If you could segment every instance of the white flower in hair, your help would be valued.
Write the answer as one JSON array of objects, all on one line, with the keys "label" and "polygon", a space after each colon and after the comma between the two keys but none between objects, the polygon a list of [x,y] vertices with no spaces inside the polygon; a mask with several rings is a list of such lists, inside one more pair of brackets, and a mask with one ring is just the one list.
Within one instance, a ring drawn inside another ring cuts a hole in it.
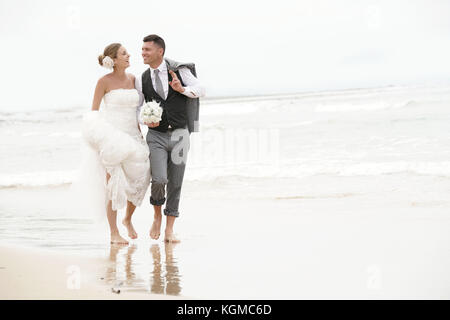
[{"label": "white flower in hair", "polygon": [[102,66],[108,69],[112,69],[114,65],[114,62],[112,58],[108,56],[105,56],[102,61]]}]

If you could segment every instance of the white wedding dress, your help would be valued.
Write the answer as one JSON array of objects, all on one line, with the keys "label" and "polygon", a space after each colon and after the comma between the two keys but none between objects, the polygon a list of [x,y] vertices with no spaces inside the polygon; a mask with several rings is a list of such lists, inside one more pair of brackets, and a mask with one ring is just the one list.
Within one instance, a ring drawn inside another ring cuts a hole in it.
[{"label": "white wedding dress", "polygon": [[[141,204],[150,182],[149,149],[140,132],[136,116],[137,108],[139,101],[139,95],[136,89],[116,89],[110,91],[103,96],[104,106],[98,111],[91,111],[84,115],[83,122],[83,139],[89,147],[88,154],[91,156],[85,157],[85,168],[90,167],[90,169],[85,171],[85,180],[88,179],[91,197],[96,198],[98,205],[98,198],[102,199],[104,203],[111,199],[113,211],[126,207],[127,200],[137,206]],[[111,177],[106,184],[106,171]]]}]

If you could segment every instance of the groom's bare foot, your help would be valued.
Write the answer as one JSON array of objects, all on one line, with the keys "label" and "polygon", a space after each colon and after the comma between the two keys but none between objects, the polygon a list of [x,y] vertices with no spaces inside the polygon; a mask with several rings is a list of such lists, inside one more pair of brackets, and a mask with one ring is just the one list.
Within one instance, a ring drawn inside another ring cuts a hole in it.
[{"label": "groom's bare foot", "polygon": [[159,216],[155,215],[154,219],[150,232],[150,236],[151,238],[156,240],[159,238],[160,234],[160,230],[161,226],[162,217],[160,214]]},{"label": "groom's bare foot", "polygon": [[130,243],[127,240],[120,236],[120,234],[111,234],[111,244],[120,244],[127,245]]},{"label": "groom's bare foot", "polygon": [[164,241],[170,243],[179,243],[180,241],[174,234],[172,230],[166,230],[165,233],[165,237]]},{"label": "groom's bare foot", "polygon": [[123,219],[122,224],[127,228],[128,232],[128,236],[132,239],[137,239],[138,236],[131,222],[131,220]]}]

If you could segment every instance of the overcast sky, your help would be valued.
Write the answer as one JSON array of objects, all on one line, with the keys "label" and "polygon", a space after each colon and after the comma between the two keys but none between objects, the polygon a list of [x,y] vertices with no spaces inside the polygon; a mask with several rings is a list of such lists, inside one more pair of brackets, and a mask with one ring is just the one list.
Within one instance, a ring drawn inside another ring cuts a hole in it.
[{"label": "overcast sky", "polygon": [[52,107],[90,106],[95,83],[107,70],[98,65],[97,57],[110,42],[121,42],[132,55],[129,72],[139,75],[146,68],[140,55],[143,36],[153,33],[161,35],[166,41],[166,56],[179,61],[191,61],[196,63],[199,78],[207,88],[208,97],[284,93],[394,85],[450,83],[450,0],[404,0],[378,1],[374,0],[254,1],[233,0],[223,1],[148,1],[19,0],[0,0],[0,28],[1,42],[0,59],[2,66],[0,105],[3,109],[30,107]]}]

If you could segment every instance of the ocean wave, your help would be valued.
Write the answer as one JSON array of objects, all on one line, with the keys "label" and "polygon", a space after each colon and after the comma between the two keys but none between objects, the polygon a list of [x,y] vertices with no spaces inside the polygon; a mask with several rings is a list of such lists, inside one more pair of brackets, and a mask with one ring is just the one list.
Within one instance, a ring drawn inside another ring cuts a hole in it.
[{"label": "ocean wave", "polygon": [[279,173],[279,177],[302,177],[316,175],[360,176],[373,176],[391,174],[410,173],[411,174],[437,176],[442,177],[450,177],[450,161],[428,162],[419,162],[398,161],[394,162],[373,162],[346,164],[330,163],[322,163],[314,165],[307,164],[303,165],[294,164],[288,165],[280,169]]},{"label": "ocean wave", "polygon": [[396,162],[374,163],[363,163],[350,166],[341,170],[340,175],[376,175],[400,173],[410,173],[422,175],[426,175],[446,177],[450,177],[450,161],[432,162],[415,162],[400,161]]},{"label": "ocean wave", "polygon": [[[20,133],[20,136],[24,137],[37,136],[56,137],[72,138],[76,139],[81,138],[81,133],[80,131],[66,132],[51,132],[53,133],[41,132],[32,131],[28,132],[24,132]],[[12,135],[16,135],[16,133],[11,131],[12,132],[7,132]]]},{"label": "ocean wave", "polygon": [[61,122],[78,120],[82,118],[82,112],[78,109],[65,109],[63,110],[47,111],[9,112],[0,112],[0,120],[3,124],[26,123],[28,124],[45,123]]},{"label": "ocean wave", "polygon": [[[375,176],[379,175],[407,173],[412,174],[436,176],[450,178],[450,161],[432,162],[415,162],[399,161],[397,162],[384,162],[341,164],[334,163],[308,164],[292,163],[276,164],[247,163],[232,165],[216,165],[204,166],[200,165],[188,167],[185,174],[185,181],[214,181],[230,177],[253,178],[300,178],[317,175],[344,176]],[[58,186],[70,184],[75,180],[78,175],[78,171],[74,170],[68,171],[57,171],[15,174],[0,174],[0,188],[39,187],[45,187]]]},{"label": "ocean wave", "polygon": [[413,100],[407,100],[405,101],[392,102],[386,101],[365,101],[353,102],[349,101],[345,103],[339,102],[335,102],[328,104],[324,104],[316,106],[315,112],[342,112],[365,111],[370,111],[388,109],[398,109],[413,105],[416,102]]},{"label": "ocean wave", "polygon": [[17,174],[0,174],[0,188],[32,187],[58,186],[72,183],[77,175],[77,171],[48,171],[44,172],[23,173]]},{"label": "ocean wave", "polygon": [[407,173],[411,174],[437,176],[442,177],[450,177],[450,161],[436,162],[408,162],[404,161],[394,162],[382,162],[348,164],[328,163],[325,162],[317,164],[303,164],[292,161],[295,163],[275,165],[266,165],[250,164],[235,166],[218,166],[213,169],[206,169],[199,167],[195,170],[185,172],[188,180],[204,180],[211,181],[223,176],[237,176],[251,178],[300,178],[317,175],[344,176],[375,176],[379,175]]}]

